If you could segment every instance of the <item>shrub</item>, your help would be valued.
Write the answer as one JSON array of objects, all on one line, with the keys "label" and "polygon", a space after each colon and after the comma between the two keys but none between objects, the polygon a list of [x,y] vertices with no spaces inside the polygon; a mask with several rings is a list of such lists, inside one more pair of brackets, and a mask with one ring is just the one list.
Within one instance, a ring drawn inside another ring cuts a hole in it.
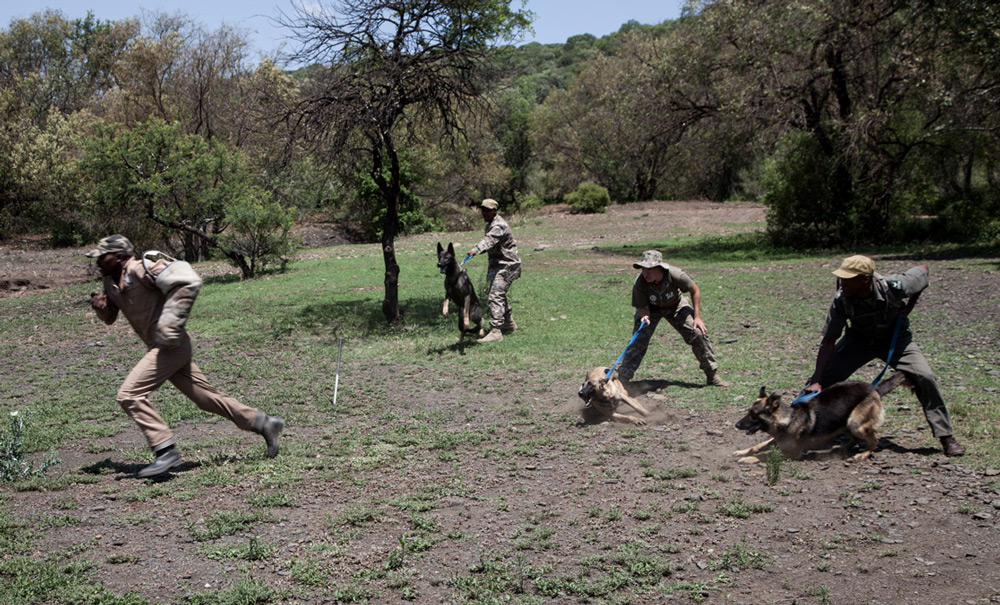
[{"label": "shrub", "polygon": [[582,182],[575,191],[564,196],[565,203],[570,204],[573,213],[598,213],[605,212],[606,208],[610,203],[610,197],[607,189],[592,182]]},{"label": "shrub", "polygon": [[227,230],[219,238],[222,247],[238,254],[244,258],[250,270],[250,274],[243,277],[252,277],[269,265],[278,264],[283,270],[293,251],[293,243],[289,233],[293,223],[293,212],[283,207],[266,192],[258,191],[256,195],[244,195],[226,207]]},{"label": "shrub", "polygon": [[29,415],[14,411],[9,413],[10,421],[10,429],[9,433],[0,434],[0,482],[13,481],[30,477],[38,477],[43,476],[47,468],[59,462],[58,458],[45,453],[37,467],[33,464],[24,460],[23,441],[26,417]]}]

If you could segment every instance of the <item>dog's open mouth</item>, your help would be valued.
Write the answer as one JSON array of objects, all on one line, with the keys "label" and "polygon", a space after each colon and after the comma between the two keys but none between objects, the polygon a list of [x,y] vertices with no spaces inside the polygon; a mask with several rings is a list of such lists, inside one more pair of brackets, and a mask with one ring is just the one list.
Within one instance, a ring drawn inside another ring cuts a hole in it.
[{"label": "dog's open mouth", "polygon": [[751,435],[757,432],[762,429],[761,424],[757,421],[750,420],[750,418],[744,418],[739,421],[736,425],[737,429],[745,431],[746,435]]},{"label": "dog's open mouth", "polygon": [[759,424],[754,424],[754,425],[744,430],[747,435],[752,435],[759,431],[761,428]]}]

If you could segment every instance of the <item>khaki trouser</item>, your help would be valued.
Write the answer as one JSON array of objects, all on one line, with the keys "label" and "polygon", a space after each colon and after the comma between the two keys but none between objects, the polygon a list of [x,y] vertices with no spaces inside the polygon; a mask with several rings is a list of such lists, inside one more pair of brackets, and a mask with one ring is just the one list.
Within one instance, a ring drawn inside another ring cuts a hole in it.
[{"label": "khaki trouser", "polygon": [[514,280],[520,277],[521,271],[520,263],[495,267],[491,265],[487,274],[487,280],[490,285],[488,297],[488,306],[490,314],[490,328],[499,328],[506,322],[511,321],[511,308],[508,301],[507,294]]},{"label": "khaki trouser", "polygon": [[126,413],[136,422],[151,448],[155,451],[174,443],[173,433],[149,401],[148,397],[166,381],[170,381],[200,408],[231,420],[241,429],[251,431],[258,416],[258,410],[244,405],[234,398],[224,394],[208,383],[202,372],[192,361],[192,350],[190,338],[185,334],[180,344],[173,349],[151,348],[128,374],[118,392],[116,400]]},{"label": "khaki trouser", "polygon": [[[899,335],[890,365],[896,370],[904,372],[913,384],[915,393],[922,406],[925,417],[935,437],[951,436],[953,432],[951,421],[941,392],[933,372],[919,348],[912,340],[912,334],[907,330]],[[836,344],[834,357],[823,375],[821,385],[824,389],[833,384],[846,380],[859,368],[876,358],[886,362],[890,341],[871,344],[846,335]]]},{"label": "khaki trouser", "polygon": [[[715,371],[718,367],[712,346],[707,336],[698,331],[694,325],[694,310],[686,297],[682,298],[675,310],[662,315],[650,309],[650,324],[643,328],[626,352],[619,369],[619,376],[627,380],[631,379],[644,357],[655,329],[661,319],[665,319],[683,338],[686,344],[690,345],[702,371],[708,375]],[[633,332],[639,329],[641,317],[637,310],[635,314]]]}]

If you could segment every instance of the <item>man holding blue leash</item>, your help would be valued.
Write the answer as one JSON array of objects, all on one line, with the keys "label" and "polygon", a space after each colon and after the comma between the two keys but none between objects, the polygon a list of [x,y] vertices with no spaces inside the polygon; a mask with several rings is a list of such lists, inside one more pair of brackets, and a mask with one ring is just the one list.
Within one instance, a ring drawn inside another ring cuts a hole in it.
[{"label": "man holding blue leash", "polygon": [[626,350],[619,372],[619,380],[626,383],[630,381],[643,359],[653,334],[660,320],[665,318],[691,348],[706,378],[706,385],[724,387],[729,384],[718,376],[718,367],[701,313],[699,288],[686,272],[663,262],[662,254],[654,249],[644,252],[641,260],[632,266],[642,271],[637,277],[632,290],[632,305],[636,310],[634,314],[634,341]]},{"label": "man holding blue leash", "polygon": [[489,285],[488,306],[490,313],[490,331],[485,337],[476,341],[480,343],[498,342],[503,340],[503,333],[516,331],[517,327],[513,319],[508,293],[514,280],[521,276],[521,261],[513,235],[508,224],[498,213],[499,203],[487,197],[478,205],[485,224],[485,236],[467,253],[466,260],[485,251],[489,259],[487,281]]},{"label": "man holding blue leash", "polygon": [[859,368],[877,357],[898,371],[904,372],[911,383],[934,435],[940,439],[944,453],[948,456],[962,456],[967,449],[955,440],[949,415],[935,377],[924,355],[912,339],[908,316],[921,292],[929,285],[929,269],[925,264],[914,267],[901,274],[883,276],[875,272],[875,265],[871,258],[858,255],[846,258],[833,274],[839,279],[839,287],[828,312],[813,374],[807,381],[805,392],[817,392],[833,384],[847,379]]}]

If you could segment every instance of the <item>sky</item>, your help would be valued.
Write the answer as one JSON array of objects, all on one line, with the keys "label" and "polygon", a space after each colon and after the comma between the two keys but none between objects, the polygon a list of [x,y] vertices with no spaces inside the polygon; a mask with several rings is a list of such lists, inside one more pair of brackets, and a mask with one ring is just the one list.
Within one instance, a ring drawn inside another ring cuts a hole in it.
[{"label": "sky", "polygon": [[[284,44],[292,44],[287,39],[287,32],[272,22],[282,12],[294,14],[292,0],[43,0],[36,2],[0,1],[0,27],[6,30],[12,19],[29,17],[33,13],[49,8],[60,11],[68,18],[84,17],[88,9],[100,20],[114,20],[139,16],[144,11],[186,14],[208,30],[215,30],[224,23],[247,31],[252,45],[263,54],[269,54]],[[633,19],[646,25],[678,18],[685,0],[527,0],[526,8],[535,13],[534,35],[529,34],[522,42],[563,43],[572,35],[588,33],[600,37],[618,30],[622,24]],[[519,0],[513,0],[512,5],[517,9]],[[312,4],[318,0],[306,0]]]}]

